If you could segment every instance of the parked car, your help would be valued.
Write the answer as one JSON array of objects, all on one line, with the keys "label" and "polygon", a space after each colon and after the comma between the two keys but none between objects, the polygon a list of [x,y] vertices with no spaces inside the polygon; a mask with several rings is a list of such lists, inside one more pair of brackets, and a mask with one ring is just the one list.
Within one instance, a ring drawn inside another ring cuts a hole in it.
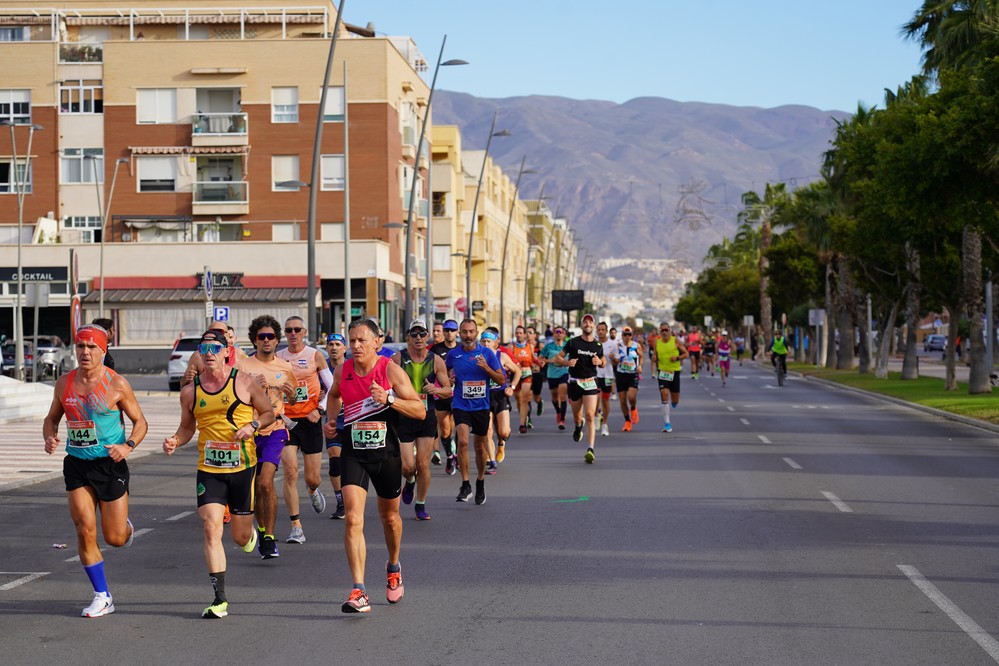
[{"label": "parked car", "polygon": [[197,349],[202,336],[191,336],[178,339],[174,346],[169,358],[167,367],[168,383],[169,390],[174,391],[179,391],[182,377],[187,368],[190,358]]},{"label": "parked car", "polygon": [[924,351],[945,351],[947,344],[947,336],[938,334],[930,334],[924,340],[924,346],[923,344]]},{"label": "parked car", "polygon": [[50,377],[54,379],[60,375],[70,370],[75,366],[76,360],[73,349],[65,344],[60,336],[38,335],[37,361],[40,377]]},{"label": "parked car", "polygon": [[[2,372],[4,375],[13,376],[15,372],[15,343],[12,341],[5,341],[0,349],[0,356],[2,356]],[[33,361],[33,356],[32,345],[29,341],[24,344],[25,379],[30,380]]]}]

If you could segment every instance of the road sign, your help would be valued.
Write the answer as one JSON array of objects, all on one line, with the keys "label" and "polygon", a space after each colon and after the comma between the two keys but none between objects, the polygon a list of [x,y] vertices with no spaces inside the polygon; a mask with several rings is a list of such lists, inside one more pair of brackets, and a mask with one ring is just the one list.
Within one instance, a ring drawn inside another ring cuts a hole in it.
[{"label": "road sign", "polygon": [[214,306],[213,302],[209,300],[205,304],[205,315],[207,319],[212,319],[215,313]]},{"label": "road sign", "polygon": [[485,310],[485,305],[484,301],[480,300],[476,300],[472,302],[472,311],[474,312],[477,310]]},{"label": "road sign", "polygon": [[214,308],[214,313],[213,320],[223,322],[229,322],[229,306],[220,306]]},{"label": "road sign", "polygon": [[747,327],[752,327],[754,324],[754,315],[745,315],[743,321],[743,325]]},{"label": "road sign", "polygon": [[824,308],[813,308],[809,310],[809,326],[820,326],[825,324],[826,313]]},{"label": "road sign", "polygon": [[213,297],[213,289],[214,283],[212,274],[207,265],[204,270],[203,287],[205,295],[206,301],[211,302]]},{"label": "road sign", "polygon": [[460,296],[455,302],[455,307],[459,312],[466,313],[466,307],[467,303],[466,298]]},{"label": "road sign", "polygon": [[704,326],[708,328],[712,327],[713,323],[713,319],[711,315],[706,315],[703,320],[704,322]]}]

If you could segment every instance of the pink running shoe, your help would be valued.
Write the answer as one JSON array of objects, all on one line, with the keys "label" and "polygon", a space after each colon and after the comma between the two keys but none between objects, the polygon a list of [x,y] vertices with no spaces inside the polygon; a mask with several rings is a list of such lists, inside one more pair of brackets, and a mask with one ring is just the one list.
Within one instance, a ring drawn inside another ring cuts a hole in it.
[{"label": "pink running shoe", "polygon": [[387,578],[386,597],[389,603],[397,603],[402,600],[404,593],[404,587],[402,583],[401,568],[399,572],[387,572]]}]

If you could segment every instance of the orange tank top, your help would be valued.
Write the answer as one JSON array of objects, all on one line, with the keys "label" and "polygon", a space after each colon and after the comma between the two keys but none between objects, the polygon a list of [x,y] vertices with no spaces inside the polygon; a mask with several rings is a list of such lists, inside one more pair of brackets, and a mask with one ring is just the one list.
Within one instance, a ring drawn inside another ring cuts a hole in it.
[{"label": "orange tank top", "polygon": [[286,348],[278,351],[276,355],[291,364],[295,377],[297,402],[293,404],[289,403],[285,408],[285,414],[290,418],[304,418],[319,406],[319,397],[321,389],[316,361],[317,349],[307,346],[297,353],[292,353]]}]

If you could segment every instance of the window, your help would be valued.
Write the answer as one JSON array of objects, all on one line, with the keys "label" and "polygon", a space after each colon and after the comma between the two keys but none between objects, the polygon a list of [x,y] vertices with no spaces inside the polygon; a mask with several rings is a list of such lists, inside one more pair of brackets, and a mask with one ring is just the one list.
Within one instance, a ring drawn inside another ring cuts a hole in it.
[{"label": "window", "polygon": [[432,258],[433,270],[447,271],[451,270],[452,249],[450,245],[434,245],[432,248]]},{"label": "window", "polygon": [[104,152],[102,148],[64,148],[61,162],[61,183],[66,184],[103,182],[104,164]]},{"label": "window", "polygon": [[14,27],[6,27],[0,28],[0,42],[9,42],[30,41],[30,29],[25,26],[18,26]]},{"label": "window", "polygon": [[60,113],[87,114],[101,114],[103,110],[103,91],[102,80],[67,80],[60,83]]},{"label": "window", "polygon": [[298,240],[298,231],[299,225],[295,223],[276,223],[272,225],[272,241],[294,241]]},{"label": "window", "polygon": [[272,123],[294,123],[298,122],[298,92],[297,87],[274,87],[272,90]]},{"label": "window", "polygon": [[402,141],[404,145],[411,146],[415,146],[417,141],[416,129],[417,117],[414,104],[410,102],[403,102],[400,106],[399,115],[400,113],[400,130],[402,134]]},{"label": "window", "polygon": [[344,87],[329,87],[327,90],[327,97],[323,115],[324,122],[341,122],[344,120],[345,112]]},{"label": "window", "polygon": [[99,243],[101,239],[101,218],[98,216],[69,216],[64,218],[63,225],[65,229],[77,229],[81,230],[80,240],[84,243]]},{"label": "window", "polygon": [[30,98],[30,90],[0,90],[0,120],[7,120],[16,124],[31,124]]},{"label": "window", "polygon": [[345,189],[344,159],[344,155],[321,155],[321,190],[326,191],[340,191]]},{"label": "window", "polygon": [[177,100],[176,89],[164,88],[162,89],[141,89],[137,91],[137,123],[142,124],[169,124],[177,122]]},{"label": "window", "polygon": [[446,217],[448,214],[448,209],[447,205],[448,201],[446,192],[432,192],[432,209],[434,217]]},{"label": "window", "polygon": [[29,165],[25,175],[25,163],[22,159],[18,161],[16,170],[12,168],[12,160],[9,158],[5,160],[0,160],[0,193],[10,193],[17,194],[20,190],[23,181],[23,192],[27,194],[32,192],[32,170]]},{"label": "window", "polygon": [[138,177],[138,192],[175,192],[177,173],[177,160],[173,157],[139,157],[136,161]]},{"label": "window", "polygon": [[344,225],[341,221],[335,223],[321,223],[321,234],[320,239],[323,241],[344,241]]},{"label": "window", "polygon": [[276,155],[272,157],[272,191],[298,191],[300,188],[293,186],[278,186],[280,182],[299,180],[299,156],[295,155]]}]

